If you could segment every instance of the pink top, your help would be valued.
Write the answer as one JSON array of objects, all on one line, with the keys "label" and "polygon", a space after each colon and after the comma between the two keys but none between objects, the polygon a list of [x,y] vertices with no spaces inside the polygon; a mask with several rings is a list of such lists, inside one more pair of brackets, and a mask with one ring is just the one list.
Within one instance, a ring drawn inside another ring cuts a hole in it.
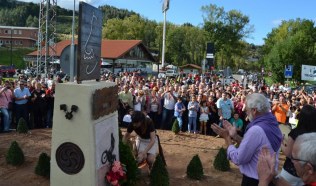
[{"label": "pink top", "polygon": [[[0,95],[0,108],[8,108],[9,101],[10,102],[12,102],[12,91],[8,89],[4,90]],[[2,86],[0,86],[0,93],[1,91],[4,87]]]}]

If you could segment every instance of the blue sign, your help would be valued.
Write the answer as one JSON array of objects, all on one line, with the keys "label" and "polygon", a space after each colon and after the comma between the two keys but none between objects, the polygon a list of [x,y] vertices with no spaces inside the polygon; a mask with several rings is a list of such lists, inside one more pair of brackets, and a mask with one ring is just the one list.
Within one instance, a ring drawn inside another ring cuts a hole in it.
[{"label": "blue sign", "polygon": [[286,78],[292,78],[293,74],[293,65],[286,65],[285,68],[285,73],[284,71],[285,77]]}]

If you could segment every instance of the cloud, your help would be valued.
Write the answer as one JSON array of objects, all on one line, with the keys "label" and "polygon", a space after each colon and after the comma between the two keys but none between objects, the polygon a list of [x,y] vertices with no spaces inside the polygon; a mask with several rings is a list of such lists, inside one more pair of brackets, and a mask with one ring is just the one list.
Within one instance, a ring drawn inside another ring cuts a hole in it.
[{"label": "cloud", "polygon": [[273,20],[272,23],[273,26],[276,27],[280,25],[282,23],[283,19],[275,19],[277,20]]}]

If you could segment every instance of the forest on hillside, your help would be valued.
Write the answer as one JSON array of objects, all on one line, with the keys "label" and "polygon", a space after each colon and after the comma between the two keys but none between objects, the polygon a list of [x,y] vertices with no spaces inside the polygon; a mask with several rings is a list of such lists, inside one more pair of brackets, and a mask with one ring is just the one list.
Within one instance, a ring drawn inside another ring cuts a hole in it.
[{"label": "forest on hillside", "polygon": [[[215,69],[223,69],[229,67],[234,70],[241,68],[250,71],[260,71],[264,67],[266,72],[273,71],[272,80],[281,82],[284,81],[283,67],[287,64],[293,64],[295,69],[299,69],[301,64],[312,65],[316,62],[316,51],[315,47],[316,39],[316,30],[314,21],[298,18],[291,20],[284,20],[279,26],[275,28],[264,38],[265,43],[262,47],[246,42],[246,38],[252,37],[254,30],[254,26],[250,24],[250,17],[235,9],[227,11],[222,7],[212,4],[201,6],[201,15],[204,21],[201,25],[195,26],[190,23],[179,25],[167,21],[166,38],[165,62],[171,64],[180,66],[186,64],[195,64],[200,66],[206,55],[206,46],[208,42],[213,43],[215,50]],[[106,5],[97,7],[103,12],[104,20],[103,18],[102,39],[125,40],[141,40],[150,51],[157,54],[159,59],[161,58],[162,38],[163,23],[148,19],[132,11],[124,9],[119,9],[115,7]],[[38,23],[39,4],[21,2],[14,0],[0,0],[0,25],[15,26],[30,26],[37,27]],[[66,39],[70,39],[72,18],[72,11],[57,6],[57,42]],[[297,70],[292,77],[295,79],[300,79],[300,70]],[[76,21],[75,25],[78,25],[78,12],[76,12]]]}]

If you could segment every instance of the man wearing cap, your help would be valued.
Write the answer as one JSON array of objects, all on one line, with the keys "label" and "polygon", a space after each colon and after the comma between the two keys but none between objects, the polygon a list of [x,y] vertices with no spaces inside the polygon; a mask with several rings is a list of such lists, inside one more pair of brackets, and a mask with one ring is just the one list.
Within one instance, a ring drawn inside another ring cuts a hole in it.
[{"label": "man wearing cap", "polygon": [[28,115],[28,109],[27,104],[28,100],[31,95],[29,90],[26,86],[25,88],[27,82],[24,80],[20,80],[19,83],[19,87],[17,87],[14,91],[15,100],[16,106],[16,121],[18,122],[21,117],[24,118],[28,125],[28,128],[31,129],[31,128]]}]

